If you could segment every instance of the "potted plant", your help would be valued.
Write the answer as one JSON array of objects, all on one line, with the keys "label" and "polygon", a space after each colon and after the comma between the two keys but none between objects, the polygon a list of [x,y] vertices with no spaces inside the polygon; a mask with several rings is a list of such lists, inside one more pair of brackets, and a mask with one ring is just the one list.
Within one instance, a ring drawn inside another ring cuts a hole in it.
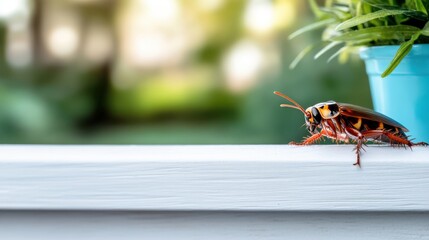
[{"label": "potted plant", "polygon": [[[315,58],[332,51],[333,53],[329,60],[337,56],[348,54],[356,49],[360,49],[360,56],[365,62],[369,80],[374,109],[400,122],[410,130],[410,135],[418,141],[429,141],[429,127],[427,127],[429,116],[429,0],[326,0],[324,6],[318,6],[315,0],[310,0],[310,5],[318,20],[313,23],[298,30],[290,35],[290,40],[310,30],[324,28],[321,39],[322,47],[315,56]],[[315,46],[309,46],[302,51],[292,63],[292,68]]]}]

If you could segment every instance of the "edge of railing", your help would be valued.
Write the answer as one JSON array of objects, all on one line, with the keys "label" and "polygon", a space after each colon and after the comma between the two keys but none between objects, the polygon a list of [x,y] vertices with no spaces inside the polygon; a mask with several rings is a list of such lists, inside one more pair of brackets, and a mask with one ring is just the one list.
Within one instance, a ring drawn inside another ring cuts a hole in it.
[{"label": "edge of railing", "polygon": [[429,148],[419,147],[408,149],[385,146],[368,146],[362,156],[362,168],[354,167],[355,156],[352,145],[320,145],[303,147],[283,145],[180,145],[155,146],[93,145],[0,145],[0,210],[99,210],[186,211],[190,210],[213,211],[396,211],[429,211]]}]

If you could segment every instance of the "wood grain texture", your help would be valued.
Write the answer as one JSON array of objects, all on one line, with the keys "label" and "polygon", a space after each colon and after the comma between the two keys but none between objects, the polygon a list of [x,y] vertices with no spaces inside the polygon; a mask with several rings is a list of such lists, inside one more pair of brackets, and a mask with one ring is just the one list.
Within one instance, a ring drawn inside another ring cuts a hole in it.
[{"label": "wood grain texture", "polygon": [[367,147],[362,157],[362,170],[352,165],[356,159],[351,145],[337,145],[300,147],[283,145],[262,145],[158,146],[38,146],[30,145],[12,146],[2,145],[0,149],[0,209],[7,210],[43,209],[48,210],[110,210],[183,211],[187,210],[268,211],[429,211],[429,148],[416,147],[412,150],[378,146]]}]

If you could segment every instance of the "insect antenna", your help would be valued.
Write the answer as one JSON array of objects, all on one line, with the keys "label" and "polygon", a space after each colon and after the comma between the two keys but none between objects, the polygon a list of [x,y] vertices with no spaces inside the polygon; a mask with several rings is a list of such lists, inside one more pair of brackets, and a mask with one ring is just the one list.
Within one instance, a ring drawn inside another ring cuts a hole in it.
[{"label": "insect antenna", "polygon": [[294,104],[295,105],[286,104],[282,104],[279,106],[284,107],[285,107],[297,109],[304,113],[306,116],[307,114],[302,106],[300,105],[295,101],[289,97],[285,95],[280,92],[276,91],[274,91],[274,95],[275,94],[283,98],[284,98],[290,102]]},{"label": "insect antenna", "polygon": [[286,104],[280,104],[280,107],[284,107],[297,109],[301,111],[303,110],[299,107],[294,105]]}]

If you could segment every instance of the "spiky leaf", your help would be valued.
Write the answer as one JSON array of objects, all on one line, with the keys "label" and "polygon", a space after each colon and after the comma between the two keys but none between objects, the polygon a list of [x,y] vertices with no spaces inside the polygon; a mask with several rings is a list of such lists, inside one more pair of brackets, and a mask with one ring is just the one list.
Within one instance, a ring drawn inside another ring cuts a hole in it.
[{"label": "spiky leaf", "polygon": [[341,24],[337,25],[336,30],[342,30],[356,26],[370,21],[375,19],[382,18],[388,16],[403,14],[404,14],[410,11],[406,10],[391,10],[384,9],[371,13],[354,17],[348,20],[341,23]]},{"label": "spiky leaf", "polygon": [[415,41],[420,35],[420,32],[414,34],[411,39],[401,44],[399,48],[394,57],[387,68],[382,74],[382,78],[386,77],[387,76],[391,73],[393,72],[393,71],[399,64],[406,55],[410,52]]},{"label": "spiky leaf", "polygon": [[301,28],[294,32],[289,35],[289,39],[292,39],[304,33],[321,28],[325,27],[335,22],[337,20],[330,18],[328,19],[322,20],[311,24]]},{"label": "spiky leaf", "polygon": [[332,38],[331,40],[334,41],[352,42],[365,40],[367,39],[371,39],[375,41],[378,40],[405,40],[411,38],[412,35],[420,31],[420,29],[416,27],[403,25],[399,25],[395,26],[386,26],[366,28],[358,30],[347,32],[341,35]]}]

